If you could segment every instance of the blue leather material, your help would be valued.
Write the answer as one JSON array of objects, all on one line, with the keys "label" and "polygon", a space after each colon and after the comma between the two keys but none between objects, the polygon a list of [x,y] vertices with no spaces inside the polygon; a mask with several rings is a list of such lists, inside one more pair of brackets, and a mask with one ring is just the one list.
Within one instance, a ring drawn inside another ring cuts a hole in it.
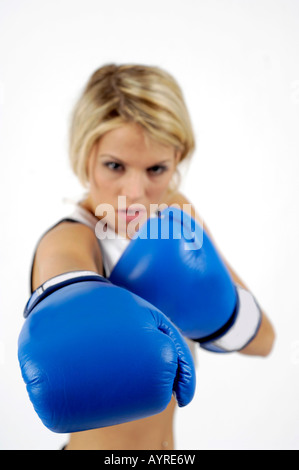
[{"label": "blue leather material", "polygon": [[207,234],[197,222],[186,213],[174,207],[169,207],[162,212],[160,217],[148,219],[136,236],[130,243],[111,273],[110,279],[113,283],[124,287],[146,299],[166,314],[180,329],[189,338],[198,340],[213,335],[225,325],[229,323],[235,309],[237,301],[237,296],[234,284],[227,268],[217,252]]},{"label": "blue leather material", "polygon": [[166,316],[146,301],[124,289],[115,286],[109,282],[102,283],[95,280],[89,280],[64,285],[50,293],[36,304],[25,321],[19,337],[18,356],[23,378],[30,398],[38,415],[47,428],[55,432],[66,433],[113,425],[146,417],[160,412],[165,409],[174,393],[180,406],[185,406],[192,400],[195,388],[195,372],[191,353],[182,336]]}]

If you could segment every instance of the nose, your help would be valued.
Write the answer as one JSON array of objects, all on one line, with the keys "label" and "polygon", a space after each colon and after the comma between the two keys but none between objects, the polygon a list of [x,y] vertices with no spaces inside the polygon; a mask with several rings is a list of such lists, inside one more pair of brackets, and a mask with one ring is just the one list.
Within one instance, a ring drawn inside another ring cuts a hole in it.
[{"label": "nose", "polygon": [[146,184],[143,173],[133,171],[128,174],[123,182],[122,189],[122,194],[128,198],[130,203],[139,202],[143,200],[146,190],[145,186]]}]

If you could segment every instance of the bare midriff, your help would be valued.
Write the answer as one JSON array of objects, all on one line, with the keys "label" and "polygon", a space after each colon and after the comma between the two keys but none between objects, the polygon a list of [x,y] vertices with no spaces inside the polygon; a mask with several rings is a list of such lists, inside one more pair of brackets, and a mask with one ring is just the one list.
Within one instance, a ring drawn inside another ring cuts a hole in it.
[{"label": "bare midriff", "polygon": [[162,413],[139,420],[103,428],[74,433],[71,434],[69,442],[65,450],[174,450],[173,421],[176,406],[176,402],[173,397],[167,408]]}]

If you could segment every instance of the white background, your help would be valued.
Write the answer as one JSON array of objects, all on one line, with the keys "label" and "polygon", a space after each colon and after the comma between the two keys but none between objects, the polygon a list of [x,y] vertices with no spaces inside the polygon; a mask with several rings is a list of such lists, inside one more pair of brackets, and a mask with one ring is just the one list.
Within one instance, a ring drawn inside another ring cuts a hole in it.
[{"label": "white background", "polygon": [[190,405],[177,413],[175,427],[177,449],[299,449],[299,302],[298,298],[299,232],[298,214],[299,182],[299,0],[153,0],[149,2],[133,0],[0,0],[0,105],[1,204],[0,357],[0,449],[57,449],[66,442],[66,436],[53,434],[43,426],[33,410],[22,381],[17,361],[17,338],[23,322],[22,311],[29,294],[29,267],[34,246],[42,232],[70,209],[62,204],[63,198],[80,196],[82,189],[69,169],[67,139],[70,114],[75,101],[91,73],[105,63],[133,62],[161,66],[174,75],[182,87],[191,115],[197,142],[196,151],[182,188],[205,220],[222,252],[255,295],[273,323],[277,334],[274,350],[268,358],[253,358],[235,354],[225,357],[198,350],[197,395]]}]

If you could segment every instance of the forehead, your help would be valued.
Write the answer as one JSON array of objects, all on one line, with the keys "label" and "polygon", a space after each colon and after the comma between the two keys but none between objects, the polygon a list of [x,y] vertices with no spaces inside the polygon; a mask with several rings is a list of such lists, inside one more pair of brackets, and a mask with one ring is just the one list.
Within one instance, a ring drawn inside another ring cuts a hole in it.
[{"label": "forehead", "polygon": [[97,152],[99,156],[107,154],[107,155],[114,156],[126,161],[133,160],[137,158],[145,162],[162,159],[173,159],[175,155],[175,151],[174,147],[157,142],[137,124],[124,124],[124,125],[108,132],[99,140]]}]

